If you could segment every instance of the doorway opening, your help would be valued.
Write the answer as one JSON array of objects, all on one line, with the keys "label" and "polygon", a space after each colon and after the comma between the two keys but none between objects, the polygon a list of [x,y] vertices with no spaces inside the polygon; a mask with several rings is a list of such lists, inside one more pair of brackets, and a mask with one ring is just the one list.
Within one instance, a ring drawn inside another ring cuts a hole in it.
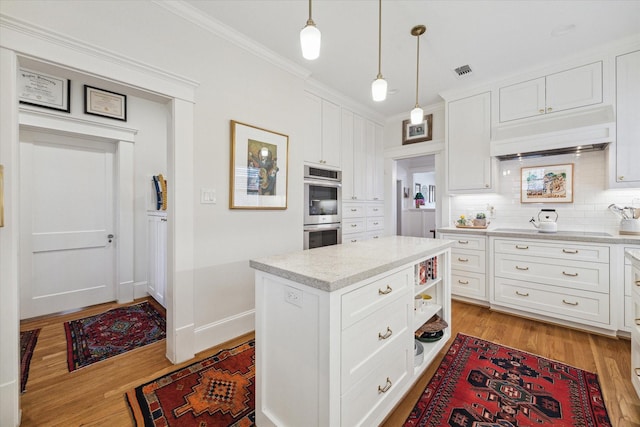
[{"label": "doorway opening", "polygon": [[396,160],[396,231],[396,235],[430,238],[435,238],[436,225],[438,213],[437,192],[436,154],[432,154]]}]

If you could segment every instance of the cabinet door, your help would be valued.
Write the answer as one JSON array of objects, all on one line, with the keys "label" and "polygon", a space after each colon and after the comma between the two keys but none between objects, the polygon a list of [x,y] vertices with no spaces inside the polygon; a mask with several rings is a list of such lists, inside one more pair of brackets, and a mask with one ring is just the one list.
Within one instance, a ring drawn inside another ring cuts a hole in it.
[{"label": "cabinet door", "polygon": [[365,154],[366,150],[365,139],[365,120],[361,117],[354,114],[353,141],[354,154],[353,171],[353,200],[365,200],[365,184],[366,180],[365,171],[365,166],[366,158]]},{"label": "cabinet door", "polygon": [[602,101],[602,61],[546,76],[546,112],[551,113],[601,103]]},{"label": "cabinet door", "polygon": [[450,191],[487,190],[492,189],[492,163],[489,150],[490,136],[490,92],[480,94],[448,103],[448,178]]},{"label": "cabinet door", "polygon": [[342,152],[342,199],[348,201],[353,200],[354,196],[354,114],[350,111],[342,108],[341,117],[341,126],[342,132],[341,136]]},{"label": "cabinet door", "polygon": [[373,163],[374,169],[374,173],[372,177],[373,189],[372,200],[379,201],[384,199],[384,146],[383,135],[384,131],[382,126],[375,124],[374,127],[374,159]]},{"label": "cabinet door", "polygon": [[166,216],[150,215],[147,218],[148,225],[147,229],[148,247],[147,255],[148,257],[148,265],[147,292],[157,301],[163,306],[165,306],[164,302],[166,291],[166,270],[167,248],[167,224]]},{"label": "cabinet door", "polygon": [[499,89],[499,111],[500,122],[504,122],[519,119],[540,115],[545,113],[545,80],[544,77],[505,87]]},{"label": "cabinet door", "polygon": [[625,55],[617,56],[616,62],[617,119],[616,176],[616,182],[640,182],[640,64],[640,50]]},{"label": "cabinet door", "polygon": [[304,139],[303,143],[304,147],[304,161],[322,166],[323,157],[322,159],[322,101],[319,97],[305,92],[305,104],[304,112],[306,116]]},{"label": "cabinet door", "polygon": [[339,106],[326,100],[322,100],[322,162],[325,166],[329,166],[337,168],[341,168],[341,146],[340,142],[341,132],[340,120],[341,116],[341,111]]},{"label": "cabinet door", "polygon": [[365,139],[364,143],[365,149],[364,148],[365,162],[365,180],[366,196],[367,200],[374,200],[373,178],[375,174],[375,127],[373,122],[366,120],[365,123]]}]

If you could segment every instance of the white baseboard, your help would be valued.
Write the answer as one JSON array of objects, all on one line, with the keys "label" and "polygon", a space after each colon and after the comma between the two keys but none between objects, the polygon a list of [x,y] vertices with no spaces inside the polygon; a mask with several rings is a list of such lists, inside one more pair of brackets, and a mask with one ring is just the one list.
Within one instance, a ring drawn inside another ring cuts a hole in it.
[{"label": "white baseboard", "polygon": [[134,297],[134,282],[132,281],[120,282],[118,286],[117,299],[118,303],[125,303],[133,301]]},{"label": "white baseboard", "polygon": [[0,385],[0,426],[15,427],[19,426],[21,413],[19,406],[18,400],[20,392],[19,391],[19,385],[17,381],[10,381]]},{"label": "white baseboard", "polygon": [[133,285],[133,291],[134,299],[137,299],[142,298],[148,295],[147,290],[147,286],[148,282],[146,281],[142,281],[138,282],[134,282]]},{"label": "white baseboard", "polygon": [[255,310],[251,310],[199,327],[195,329],[195,352],[199,352],[215,346],[247,333],[255,330]]},{"label": "white baseboard", "polygon": [[[167,335],[167,341],[166,356],[172,363],[176,364],[181,363],[190,359],[193,358],[198,350],[192,351],[194,348],[194,324],[189,324],[175,330],[175,333]],[[173,343],[168,341],[173,340]]]}]

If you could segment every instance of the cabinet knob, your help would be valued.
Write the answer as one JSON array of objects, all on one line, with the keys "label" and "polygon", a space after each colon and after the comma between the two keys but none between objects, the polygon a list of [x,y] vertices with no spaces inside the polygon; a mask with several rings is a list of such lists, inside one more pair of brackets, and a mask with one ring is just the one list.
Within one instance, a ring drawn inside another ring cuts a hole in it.
[{"label": "cabinet knob", "polygon": [[485,188],[489,188],[491,186],[489,184],[485,184]]},{"label": "cabinet knob", "polygon": [[540,114],[541,112],[541,114],[545,112],[545,110],[544,109],[540,109],[539,112]]},{"label": "cabinet knob", "polygon": [[549,106],[547,109],[547,112],[551,112],[552,110],[551,106],[550,108]]},{"label": "cabinet knob", "polygon": [[619,181],[623,181],[624,180],[624,176],[619,176],[618,179]]}]

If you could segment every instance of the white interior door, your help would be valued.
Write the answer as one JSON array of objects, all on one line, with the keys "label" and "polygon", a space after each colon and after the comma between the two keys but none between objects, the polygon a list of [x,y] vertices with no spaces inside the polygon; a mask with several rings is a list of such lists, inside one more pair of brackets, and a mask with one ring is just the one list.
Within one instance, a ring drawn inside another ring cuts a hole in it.
[{"label": "white interior door", "polygon": [[21,223],[20,246],[20,318],[28,318],[115,300],[115,287],[114,240],[108,236],[114,233],[114,166],[115,144],[97,140],[20,130],[20,209]]}]

